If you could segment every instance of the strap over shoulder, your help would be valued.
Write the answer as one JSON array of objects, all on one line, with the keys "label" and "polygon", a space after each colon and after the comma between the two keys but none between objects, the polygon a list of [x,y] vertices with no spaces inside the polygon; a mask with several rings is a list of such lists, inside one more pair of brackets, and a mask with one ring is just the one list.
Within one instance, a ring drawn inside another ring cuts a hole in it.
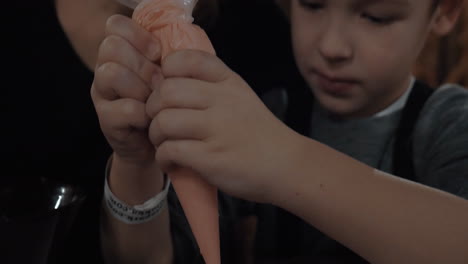
[{"label": "strap over shoulder", "polygon": [[421,111],[426,102],[435,90],[421,81],[417,80],[410,94],[407,102],[403,110],[401,119],[397,129],[393,155],[393,174],[402,178],[410,180],[415,180],[413,160],[413,148],[412,144],[413,130],[418,119]]}]

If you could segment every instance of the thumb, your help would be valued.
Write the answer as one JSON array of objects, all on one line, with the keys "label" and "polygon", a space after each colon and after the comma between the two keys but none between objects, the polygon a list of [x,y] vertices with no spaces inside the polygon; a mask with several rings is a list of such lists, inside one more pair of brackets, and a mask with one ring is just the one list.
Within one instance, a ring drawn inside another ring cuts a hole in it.
[{"label": "thumb", "polygon": [[166,140],[157,148],[156,155],[156,160],[161,169],[165,172],[169,173],[182,167],[191,169],[198,172],[203,168],[204,160],[206,160],[206,154],[201,153],[207,153],[203,151],[204,147],[203,142],[195,140]]},{"label": "thumb", "polygon": [[233,73],[231,69],[226,65],[216,56],[206,52],[195,50],[181,50],[171,54],[164,59],[161,66],[162,67],[163,75],[167,78],[175,77],[186,78],[192,78],[209,82],[221,82],[226,80],[231,77]]}]

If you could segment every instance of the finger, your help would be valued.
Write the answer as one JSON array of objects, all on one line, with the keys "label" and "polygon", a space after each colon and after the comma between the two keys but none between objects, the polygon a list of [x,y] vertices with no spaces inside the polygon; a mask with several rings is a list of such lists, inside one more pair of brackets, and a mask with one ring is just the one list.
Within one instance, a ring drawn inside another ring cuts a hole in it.
[{"label": "finger", "polygon": [[158,71],[158,66],[146,58],[133,47],[128,41],[121,37],[116,35],[113,35],[106,37],[99,47],[99,50],[96,69],[102,65],[108,62],[113,62],[121,65],[129,69],[138,75],[147,85],[151,85],[151,81],[154,73]]},{"label": "finger", "polygon": [[169,108],[188,108],[192,109],[203,110],[209,107],[211,99],[209,95],[210,93],[210,84],[198,80],[178,78],[164,79],[157,88],[156,87],[150,96],[147,102],[147,115],[152,118],[158,114],[162,109]]},{"label": "finger", "polygon": [[159,61],[161,56],[161,46],[159,40],[156,38],[149,32],[141,27],[137,22],[126,16],[120,15],[113,15],[107,20],[106,27],[106,36],[116,35],[121,37],[125,39],[142,54],[149,60],[153,62]]},{"label": "finger", "polygon": [[98,114],[100,123],[105,133],[111,133],[116,130],[121,130],[136,129],[140,130],[147,129],[151,121],[146,114],[144,103],[131,99],[126,98],[112,101],[101,100],[96,106],[96,110]]},{"label": "finger", "polygon": [[184,167],[185,168],[189,168],[196,171],[204,165],[209,158],[206,154],[205,148],[206,148],[205,144],[201,141],[193,140],[167,140],[162,143],[159,147],[156,152],[156,160],[161,169],[165,172],[169,173],[176,168]]},{"label": "finger", "polygon": [[162,62],[162,70],[163,74],[166,78],[177,77],[183,77],[196,79],[209,82],[220,82],[229,78],[233,73],[220,59],[213,55],[206,52],[193,50],[180,50],[182,51],[175,52],[166,57]]},{"label": "finger", "polygon": [[159,147],[161,143],[168,139],[171,140],[187,139],[198,140],[204,140],[208,137],[206,117],[203,115],[203,111],[182,109],[165,109],[158,114],[151,122],[149,129],[149,137],[154,146]]},{"label": "finger", "polygon": [[98,67],[95,71],[95,78],[94,82],[97,91],[101,96],[107,100],[114,100],[120,98],[129,98],[137,100],[141,102],[146,102],[151,92],[151,91],[144,81],[135,73],[123,65],[112,62],[107,62]]},{"label": "finger", "polygon": [[98,92],[94,82],[93,81],[90,91],[91,98],[94,105],[95,106],[99,105],[104,101],[108,101],[106,100],[105,100],[99,92]]}]

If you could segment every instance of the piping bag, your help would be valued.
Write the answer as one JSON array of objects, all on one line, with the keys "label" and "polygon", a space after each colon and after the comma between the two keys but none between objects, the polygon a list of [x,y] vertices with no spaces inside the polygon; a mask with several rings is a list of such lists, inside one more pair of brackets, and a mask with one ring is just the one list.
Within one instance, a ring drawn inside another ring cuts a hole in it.
[{"label": "piping bag", "polygon": [[[215,54],[215,51],[206,33],[199,27],[193,24],[192,12],[198,0],[117,0],[127,6],[135,9],[132,18],[144,28],[150,32],[160,40],[162,47],[162,60],[170,53],[177,50],[188,49],[200,50]],[[184,168],[180,168],[169,174],[169,176],[183,209],[206,264],[220,264],[219,220],[218,210],[217,189],[205,181],[191,170]]]}]

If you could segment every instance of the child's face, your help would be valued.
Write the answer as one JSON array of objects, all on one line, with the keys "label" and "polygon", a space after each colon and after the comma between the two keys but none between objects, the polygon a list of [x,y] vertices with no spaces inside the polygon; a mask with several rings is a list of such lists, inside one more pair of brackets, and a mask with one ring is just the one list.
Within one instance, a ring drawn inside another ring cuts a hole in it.
[{"label": "child's face", "polygon": [[296,60],[300,70],[320,104],[332,113],[345,118],[370,116],[384,109],[403,93],[409,85],[412,67],[424,43],[431,26],[431,12],[432,0],[292,0],[291,16],[293,43]]}]

